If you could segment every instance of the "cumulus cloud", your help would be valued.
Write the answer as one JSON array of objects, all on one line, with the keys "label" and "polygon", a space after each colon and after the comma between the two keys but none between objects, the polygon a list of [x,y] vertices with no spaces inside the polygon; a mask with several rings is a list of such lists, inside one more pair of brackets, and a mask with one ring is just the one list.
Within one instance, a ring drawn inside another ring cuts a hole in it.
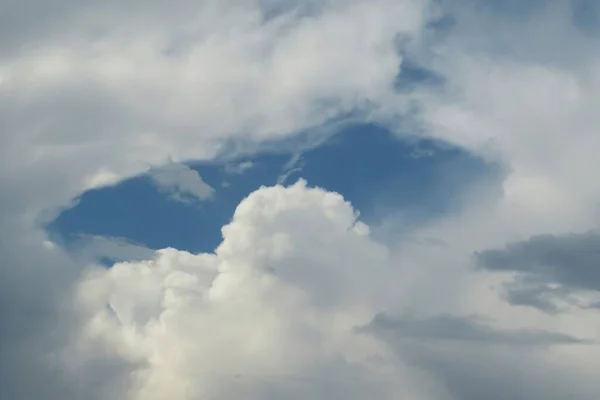
[{"label": "cumulus cloud", "polygon": [[178,163],[169,163],[159,168],[153,168],[149,173],[150,177],[159,190],[169,193],[171,198],[183,202],[187,201],[191,198],[197,200],[206,200],[213,196],[215,189],[203,181],[201,177],[197,171],[184,164]]},{"label": "cumulus cloud", "polygon": [[152,261],[116,264],[110,270],[92,270],[80,285],[78,297],[83,323],[76,351],[91,359],[104,356],[96,349],[109,349],[114,357],[130,363],[132,381],[128,399],[195,399],[208,397],[218,399],[339,398],[363,399],[367,398],[396,399],[401,393],[411,399],[441,398],[434,390],[417,382],[426,379],[395,364],[399,362],[380,342],[355,330],[356,326],[366,323],[377,308],[389,269],[387,249],[371,241],[367,227],[356,220],[355,210],[339,195],[316,188],[307,188],[303,181],[286,188],[279,186],[259,189],[239,204],[230,224],[223,228],[223,241],[214,254],[191,254],[173,249],[159,250]]},{"label": "cumulus cloud", "polygon": [[[112,394],[130,399],[199,398],[311,398],[384,398],[435,399],[476,398],[492,390],[469,380],[466,374],[473,373],[499,390],[489,373],[507,369],[513,363],[539,367],[542,362],[537,349],[552,345],[587,345],[590,341],[550,330],[521,328],[511,330],[493,327],[480,319],[447,315],[427,317],[385,315],[379,312],[389,305],[400,276],[388,248],[371,240],[369,228],[357,220],[357,213],[340,195],[317,188],[308,188],[303,180],[292,186],[263,187],[241,202],[230,223],[223,228],[223,241],[214,254],[192,254],[174,249],[159,250],[151,260],[116,264],[110,269],[91,269],[78,286],[77,304],[80,328],[66,359],[75,380],[78,373],[88,377],[99,361],[108,358],[126,372],[127,382],[123,384],[123,375],[108,375],[100,387],[113,389]],[[475,372],[477,352],[484,352],[491,365],[485,370]],[[534,380],[525,384],[525,393],[540,396],[545,393]],[[557,393],[587,400],[575,391],[561,390]],[[497,347],[506,345],[514,347],[506,356]],[[449,368],[450,361],[458,364],[460,373]],[[498,398],[513,391],[504,388]],[[535,379],[542,379],[548,372],[541,372]]]}]

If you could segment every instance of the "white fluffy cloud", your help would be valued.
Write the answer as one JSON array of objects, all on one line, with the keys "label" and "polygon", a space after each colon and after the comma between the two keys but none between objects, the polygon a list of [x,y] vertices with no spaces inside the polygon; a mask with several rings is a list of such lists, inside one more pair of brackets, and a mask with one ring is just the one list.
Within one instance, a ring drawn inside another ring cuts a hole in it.
[{"label": "white fluffy cloud", "polygon": [[369,239],[368,227],[357,221],[354,210],[340,195],[308,187],[301,181],[287,189],[281,186],[259,189],[239,204],[231,223],[223,228],[223,241],[214,254],[191,254],[173,249],[159,250],[153,260],[140,263],[119,263],[109,270],[92,270],[80,285],[78,301],[84,320],[76,356],[101,357],[94,347],[109,349],[114,356],[132,364],[131,383],[127,399],[229,399],[242,397],[250,399],[293,398],[367,398],[396,399],[400,394],[411,399],[444,398],[434,384],[424,385],[425,377],[403,366],[381,341],[357,331],[356,327],[369,324],[380,305],[386,281],[392,274],[387,249]]}]

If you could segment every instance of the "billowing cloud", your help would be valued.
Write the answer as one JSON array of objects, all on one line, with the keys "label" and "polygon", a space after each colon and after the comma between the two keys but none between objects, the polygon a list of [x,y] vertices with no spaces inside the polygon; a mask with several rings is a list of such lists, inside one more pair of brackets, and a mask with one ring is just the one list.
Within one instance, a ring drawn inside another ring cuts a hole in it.
[{"label": "billowing cloud", "polygon": [[[116,264],[110,269],[92,269],[79,284],[77,302],[80,328],[66,359],[75,380],[78,374],[89,376],[99,361],[107,357],[126,371],[127,382],[123,384],[123,374],[107,377],[101,386],[126,399],[203,398],[228,399],[243,396],[256,399],[337,397],[394,399],[403,394],[409,399],[455,399],[462,392],[470,399],[489,391],[475,383],[458,393],[455,378],[468,385],[466,375],[475,364],[473,351],[486,353],[499,372],[506,368],[506,362],[542,363],[538,351],[550,345],[590,345],[590,340],[548,330],[524,328],[503,329],[473,318],[444,315],[432,317],[393,317],[379,312],[388,306],[401,276],[388,249],[370,239],[369,228],[357,220],[356,210],[339,195],[317,188],[309,188],[302,180],[292,186],[261,188],[242,201],[229,224],[223,228],[223,241],[214,254],[192,254],[174,249],[158,250],[153,260]],[[453,358],[464,371],[452,378],[446,364]],[[546,393],[531,381],[525,393]],[[504,346],[512,346],[508,359],[500,354]],[[488,381],[490,370],[477,372]],[[576,391],[562,392],[583,399]]]},{"label": "billowing cloud", "polygon": [[92,365],[94,359],[106,356],[97,349],[108,349],[113,357],[130,365],[131,386],[127,399],[197,399],[202,398],[229,399],[242,397],[252,399],[303,398],[367,398],[396,399],[401,393],[411,399],[443,398],[435,390],[419,383],[420,377],[397,365],[399,361],[384,345],[368,335],[357,332],[355,326],[367,323],[381,302],[386,277],[390,275],[387,249],[370,240],[368,228],[356,220],[355,211],[340,195],[308,187],[301,181],[287,189],[281,186],[259,189],[239,204],[231,223],[223,228],[223,241],[214,254],[191,254],[173,249],[159,250],[154,259],[139,263],[120,263],[107,270],[92,270],[80,285],[78,298],[83,322],[75,357]]}]

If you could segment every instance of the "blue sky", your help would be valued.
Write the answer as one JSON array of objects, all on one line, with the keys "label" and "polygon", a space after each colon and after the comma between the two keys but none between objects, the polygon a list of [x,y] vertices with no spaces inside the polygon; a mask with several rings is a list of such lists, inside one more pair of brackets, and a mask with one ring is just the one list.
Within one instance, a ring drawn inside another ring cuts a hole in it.
[{"label": "blue sky", "polygon": [[[48,227],[53,237],[67,246],[76,246],[83,235],[96,235],[122,238],[155,249],[172,247],[193,252],[212,252],[221,241],[221,227],[228,222],[240,201],[262,185],[291,184],[302,178],[311,186],[316,186],[340,193],[361,213],[361,220],[376,227],[386,218],[398,214],[402,214],[402,225],[396,229],[406,232],[430,219],[458,209],[461,205],[461,193],[473,183],[485,178],[489,179],[499,172],[498,168],[457,148],[430,140],[399,139],[384,128],[370,124],[354,124],[343,128],[324,143],[311,149],[296,152],[280,151],[261,152],[248,157],[220,162],[189,163],[190,167],[198,172],[202,179],[216,191],[211,199],[178,202],[157,188],[149,176],[145,175],[132,178],[113,186],[93,190],[83,194],[75,206],[62,212]],[[233,173],[231,166],[252,166]]]}]

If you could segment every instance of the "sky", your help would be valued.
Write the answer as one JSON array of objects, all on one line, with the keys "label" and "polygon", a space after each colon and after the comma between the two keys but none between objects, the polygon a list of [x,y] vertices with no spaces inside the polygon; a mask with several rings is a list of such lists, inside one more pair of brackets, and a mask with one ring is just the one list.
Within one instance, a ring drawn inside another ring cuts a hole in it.
[{"label": "sky", "polygon": [[[359,212],[362,221],[381,230],[378,239],[384,240],[395,226],[394,236],[409,235],[412,228],[445,213],[461,208],[461,193],[482,180],[493,181],[500,187],[501,168],[459,149],[424,139],[402,140],[394,137],[389,131],[371,124],[352,124],[333,131],[332,136],[319,146],[302,150],[295,149],[261,150],[257,153],[233,160],[219,157],[215,161],[202,163],[170,164],[123,181],[113,186],[86,191],[70,209],[63,210],[46,228],[54,238],[72,251],[83,253],[91,251],[98,256],[109,256],[92,250],[97,236],[138,244],[154,250],[170,247],[192,252],[213,252],[222,240],[221,227],[230,221],[238,204],[252,192],[263,186],[294,184],[298,179],[304,179],[311,185],[342,194]],[[188,180],[190,175],[188,187],[177,185]]]},{"label": "sky", "polygon": [[51,400],[276,399],[537,400],[596,400],[600,394],[597,372],[600,367],[600,185],[597,180],[600,118],[600,4],[590,0],[284,0],[118,1],[93,2],[21,0],[4,2],[0,16],[0,354],[0,398],[23,400],[42,397]]}]

